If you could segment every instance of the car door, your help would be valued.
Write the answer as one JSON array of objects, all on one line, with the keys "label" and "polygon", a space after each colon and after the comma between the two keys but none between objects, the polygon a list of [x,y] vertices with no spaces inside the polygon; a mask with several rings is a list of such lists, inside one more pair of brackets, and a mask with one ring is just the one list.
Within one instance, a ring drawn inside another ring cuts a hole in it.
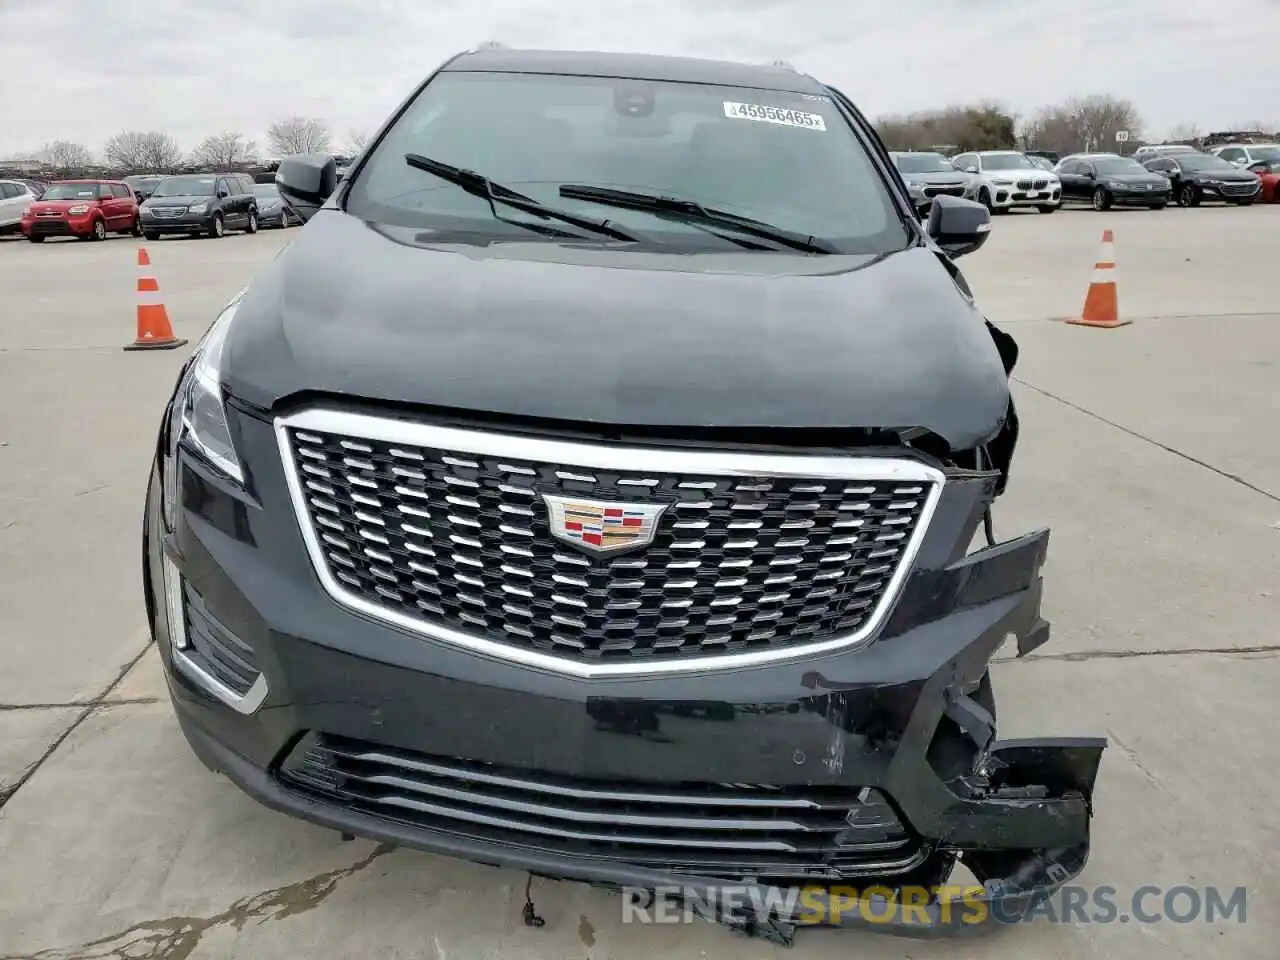
[{"label": "car door", "polygon": [[232,196],[231,189],[225,177],[218,177],[215,184],[215,191],[218,205],[223,217],[224,226],[228,228],[238,225],[239,219]]},{"label": "car door", "polygon": [[0,226],[8,227],[20,221],[23,210],[27,203],[25,196],[18,184],[12,182],[0,181]]},{"label": "car door", "polygon": [[1173,158],[1166,158],[1158,161],[1158,165],[1153,165],[1152,169],[1168,178],[1171,183],[1171,190],[1175,198],[1181,186],[1181,168],[1177,160]]},{"label": "car door", "polygon": [[131,188],[125,183],[112,184],[112,189],[119,205],[121,221],[119,229],[131,228],[136,220],[137,216],[137,200]]},{"label": "car door", "polygon": [[256,210],[257,200],[252,188],[253,184],[252,178],[244,174],[237,174],[234,178],[233,188],[236,193],[237,201],[241,206],[247,224],[250,213]]},{"label": "car door", "polygon": [[1081,162],[1072,160],[1063,163],[1057,174],[1061,183],[1062,196],[1064,200],[1078,200],[1080,195]]},{"label": "car door", "polygon": [[96,186],[96,195],[99,202],[99,210],[108,230],[119,229],[120,212],[118,202],[109,184],[99,182]]}]

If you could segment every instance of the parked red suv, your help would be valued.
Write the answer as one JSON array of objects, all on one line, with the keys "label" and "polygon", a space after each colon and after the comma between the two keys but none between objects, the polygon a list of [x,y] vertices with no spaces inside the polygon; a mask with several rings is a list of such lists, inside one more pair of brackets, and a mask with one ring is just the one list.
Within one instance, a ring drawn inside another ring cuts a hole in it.
[{"label": "parked red suv", "polygon": [[33,243],[43,242],[49,236],[74,236],[81,239],[104,240],[109,232],[140,234],[138,202],[130,187],[123,182],[102,180],[70,180],[51,183],[41,198],[32,203],[24,213],[21,223],[22,233]]}]

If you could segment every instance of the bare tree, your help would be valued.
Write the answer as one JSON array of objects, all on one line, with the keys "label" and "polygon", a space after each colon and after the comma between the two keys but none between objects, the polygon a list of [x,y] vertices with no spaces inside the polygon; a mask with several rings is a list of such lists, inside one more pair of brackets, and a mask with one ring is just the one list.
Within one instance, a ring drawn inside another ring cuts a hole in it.
[{"label": "bare tree", "polygon": [[1130,101],[1109,96],[1099,95],[1070,101],[1066,105],[1066,114],[1070,116],[1084,148],[1088,150],[1108,151],[1114,149],[1116,132],[1127,131],[1132,140],[1141,139],[1142,123],[1136,108]]},{"label": "bare tree", "polygon": [[93,160],[92,154],[86,147],[78,143],[61,140],[46,143],[40,152],[41,159],[52,166],[56,170],[61,173],[81,170],[91,164]]},{"label": "bare tree", "polygon": [[130,171],[141,169],[142,164],[143,142],[146,134],[135,131],[123,131],[109,138],[104,147],[104,156],[110,164]]},{"label": "bare tree", "polygon": [[274,122],[268,129],[268,140],[273,153],[284,156],[328,151],[332,139],[328,125],[322,121],[298,116],[294,116]]},{"label": "bare tree", "polygon": [[123,131],[109,139],[104,149],[104,153],[108,161],[115,166],[131,171],[166,172],[175,168],[180,163],[182,154],[174,138],[160,132]]},{"label": "bare tree", "polygon": [[191,155],[191,159],[194,164],[210,168],[225,169],[252,163],[256,158],[256,144],[237,132],[226,132],[207,137],[198,145]]},{"label": "bare tree", "polygon": [[1201,138],[1202,134],[1201,130],[1198,124],[1192,122],[1175,125],[1167,134],[1166,140],[1170,142],[1189,141],[1197,141]]},{"label": "bare tree", "polygon": [[1016,119],[996,103],[982,103],[879,119],[876,125],[881,137],[891,149],[908,150],[930,150],[936,148],[953,148],[957,150],[996,149],[1013,147],[1015,143]]},{"label": "bare tree", "polygon": [[348,135],[348,140],[351,148],[354,153],[358,153],[364,150],[370,138],[369,132],[361,130],[351,131]]}]

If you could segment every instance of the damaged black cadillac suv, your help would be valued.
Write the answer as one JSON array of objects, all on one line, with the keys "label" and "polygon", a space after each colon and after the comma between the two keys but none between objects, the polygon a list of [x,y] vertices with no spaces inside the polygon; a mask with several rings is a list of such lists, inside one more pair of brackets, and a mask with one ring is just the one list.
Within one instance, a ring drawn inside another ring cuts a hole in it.
[{"label": "damaged black cadillac suv", "polygon": [[[997,741],[988,661],[1009,636],[1023,654],[1049,638],[1039,607],[1048,530],[993,542],[990,509],[1008,479],[1019,428],[1008,387],[1017,345],[983,318],[953,260],[982,246],[991,222],[982,205],[942,195],[923,224],[880,139],[842,93],[792,69],[672,58],[484,49],[451,58],[400,106],[339,184],[331,156],[290,157],[276,173],[282,195],[307,226],[215,320],[185,368],[161,426],[145,512],[144,577],[149,614],[182,730],[201,761],[268,806],[349,834],[610,888],[750,884],[755,890],[938,887],[960,859],[1009,915],[1079,873],[1087,857],[1093,785],[1104,742],[1091,738]],[[746,931],[786,940],[796,917],[748,910],[720,918]],[[932,902],[929,931],[959,931],[961,918]]]}]

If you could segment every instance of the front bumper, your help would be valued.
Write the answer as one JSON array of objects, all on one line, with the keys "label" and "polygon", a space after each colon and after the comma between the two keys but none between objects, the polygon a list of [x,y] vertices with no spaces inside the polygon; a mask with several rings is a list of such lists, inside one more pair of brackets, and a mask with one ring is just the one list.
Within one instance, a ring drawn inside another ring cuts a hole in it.
[{"label": "front bumper", "polygon": [[1197,186],[1205,198],[1221,200],[1227,202],[1256,201],[1261,196],[1261,181],[1251,186],[1246,185],[1247,189],[1241,189],[1235,185],[1198,183]]},{"label": "front bumper", "polygon": [[21,229],[24,236],[55,237],[87,237],[92,235],[95,218],[93,214],[73,217],[69,216],[23,218]]},{"label": "front bumper", "polygon": [[1040,189],[1018,187],[1017,182],[1013,184],[1003,184],[987,183],[986,188],[991,198],[993,207],[1003,209],[1018,207],[1056,206],[1061,204],[1061,184],[1053,184]]},{"label": "front bumper", "polygon": [[208,212],[199,214],[186,213],[176,217],[157,217],[152,213],[144,210],[140,217],[143,230],[161,234],[174,233],[199,233],[207,231],[212,227],[213,219],[213,214]]},{"label": "front bumper", "polygon": [[[1023,654],[1046,641],[1049,629],[1038,613],[1048,530],[963,556],[995,479],[988,473],[951,477],[899,601],[875,642],[859,650],[730,671],[590,681],[534,670],[400,632],[338,607],[323,591],[310,567],[268,424],[239,415],[238,440],[249,464],[255,500],[234,491],[185,451],[179,456],[180,505],[172,534],[161,527],[158,470],[147,503],[144,567],[148,611],[180,725],[199,759],[269,807],[341,831],[469,860],[615,888],[657,888],[673,884],[710,891],[731,879],[533,837],[516,815],[497,812],[498,822],[420,816],[364,795],[358,802],[293,777],[298,757],[320,735],[401,757],[404,770],[440,757],[567,785],[634,785],[630,788],[762,784],[781,793],[817,788],[840,795],[879,791],[908,835],[913,858],[853,872],[839,884],[938,886],[958,857],[990,890],[992,920],[1019,916],[1032,901],[1078,874],[1087,859],[1094,776],[1106,742],[1095,738],[995,743],[993,719],[979,701],[989,660],[1011,633]],[[174,652],[175,623],[196,623],[193,605],[230,637],[230,663],[239,651],[258,675],[230,687],[199,667],[201,651]],[[930,924],[868,922],[870,928],[923,936],[979,929],[944,903],[933,902]],[[745,932],[786,940],[804,918],[743,912],[718,918]],[[859,911],[833,907],[823,922],[860,923]],[[190,593],[166,592],[166,566]],[[841,896],[828,876],[819,896]]]},{"label": "front bumper", "polygon": [[1108,188],[1113,204],[1120,206],[1148,206],[1160,204],[1168,204],[1170,200],[1170,191],[1166,189],[1148,191],[1140,190]]}]

